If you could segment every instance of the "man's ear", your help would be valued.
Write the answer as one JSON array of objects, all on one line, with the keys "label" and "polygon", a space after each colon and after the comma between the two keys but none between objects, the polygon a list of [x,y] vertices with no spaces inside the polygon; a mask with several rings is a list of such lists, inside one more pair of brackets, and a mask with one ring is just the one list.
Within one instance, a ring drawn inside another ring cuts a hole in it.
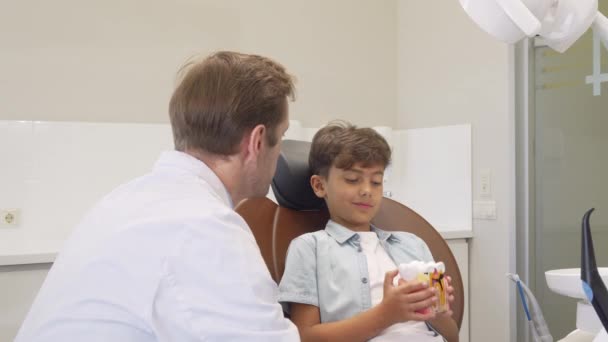
[{"label": "man's ear", "polygon": [[267,128],[263,125],[256,125],[250,132],[244,136],[242,144],[244,145],[245,156],[248,158],[250,157],[257,158],[259,155],[265,142],[264,143],[265,136],[267,133]]},{"label": "man's ear", "polygon": [[313,190],[316,196],[320,198],[325,198],[326,194],[326,192],[325,185],[326,187],[325,181],[323,177],[319,175],[313,175],[312,177],[311,175],[310,183]]}]

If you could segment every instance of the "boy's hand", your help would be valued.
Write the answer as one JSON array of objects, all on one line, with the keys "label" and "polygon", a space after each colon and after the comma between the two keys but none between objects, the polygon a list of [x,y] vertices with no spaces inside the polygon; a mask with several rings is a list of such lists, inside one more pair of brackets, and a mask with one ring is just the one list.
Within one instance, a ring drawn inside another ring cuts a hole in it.
[{"label": "boy's hand", "polygon": [[401,279],[396,287],[393,284],[393,279],[398,274],[398,270],[387,272],[385,276],[384,287],[384,294],[382,302],[380,303],[389,319],[393,320],[395,323],[409,321],[426,321],[435,317],[434,311],[430,308],[437,300],[435,289],[428,288],[428,284],[416,281],[406,282]]}]

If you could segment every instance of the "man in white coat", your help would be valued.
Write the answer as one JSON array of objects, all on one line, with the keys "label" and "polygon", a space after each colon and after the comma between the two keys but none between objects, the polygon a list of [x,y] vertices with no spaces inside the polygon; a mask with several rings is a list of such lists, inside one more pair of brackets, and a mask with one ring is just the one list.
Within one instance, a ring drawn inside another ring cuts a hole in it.
[{"label": "man in white coat", "polygon": [[149,173],[117,188],[101,200],[86,216],[73,233],[55,262],[17,336],[18,341],[299,341],[297,329],[283,314],[277,299],[277,288],[268,271],[249,227],[232,208],[243,198],[266,195],[275,169],[282,137],[288,127],[288,99],[293,98],[294,88],[292,79],[281,65],[265,57],[229,52],[218,52],[188,67],[170,102],[169,111],[176,150],[163,153]]}]

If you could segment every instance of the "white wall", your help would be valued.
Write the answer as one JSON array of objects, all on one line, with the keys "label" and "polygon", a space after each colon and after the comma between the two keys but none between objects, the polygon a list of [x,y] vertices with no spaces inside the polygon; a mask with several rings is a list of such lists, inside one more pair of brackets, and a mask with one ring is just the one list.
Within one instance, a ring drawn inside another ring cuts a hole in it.
[{"label": "white wall", "polygon": [[292,107],[292,119],[297,119],[309,126],[317,126],[333,118],[346,118],[360,125],[396,125],[396,0],[331,0],[290,1],[274,0],[226,0],[128,1],[26,0],[4,2],[0,14],[0,120],[41,120],[121,122],[166,122],[168,102],[178,68],[189,57],[222,49],[228,49],[265,55],[276,59],[298,78],[298,99]]},{"label": "white wall", "polygon": [[[514,204],[512,103],[509,49],[477,29],[461,10],[457,1],[356,0],[308,1],[248,0],[180,0],[171,2],[117,1],[94,2],[26,0],[6,3],[0,13],[0,119],[28,120],[119,122],[167,122],[166,109],[177,69],[188,56],[220,49],[233,49],[270,56],[284,64],[298,79],[298,99],[291,108],[292,119],[300,120],[305,126],[316,127],[333,118],[344,118],[362,126],[389,126],[401,128],[414,128],[471,123],[473,135],[473,175],[484,167],[492,170],[493,196],[498,206],[498,220],[473,222],[474,234],[471,244],[471,341],[509,341],[514,339],[510,310],[513,302],[504,273],[514,269]],[[474,197],[479,193],[474,181]]]},{"label": "white wall", "polygon": [[[291,117],[310,127],[317,127],[334,118],[343,118],[363,126],[396,126],[397,32],[396,0],[313,0],[307,1],[251,0],[101,1],[96,2],[24,0],[3,2],[0,14],[0,120],[19,120],[164,123],[168,121],[167,108],[178,68],[191,56],[226,49],[266,55],[282,63],[297,79],[298,99],[291,107]],[[48,268],[47,264],[36,266],[18,266],[0,267],[0,303],[7,304],[0,311],[0,341],[11,340]],[[34,202],[44,205],[44,198],[26,198],[28,184],[7,180],[0,182],[1,206],[11,207]],[[41,241],[22,239],[28,248],[53,247],[58,244],[40,233]],[[29,156],[9,154],[13,163],[26,164],[39,157],[53,158],[38,151]],[[21,253],[23,248],[1,243],[0,252]],[[5,237],[27,236],[28,231],[3,231]],[[59,185],[47,179],[53,175],[45,175],[43,181],[51,187]],[[69,150],[70,141],[60,139],[56,142]],[[71,200],[65,207],[67,211],[76,210]],[[7,159],[4,153],[0,165],[2,170]],[[22,142],[28,146],[35,142],[33,138]],[[23,219],[33,222],[25,211]],[[54,153],[67,150],[59,147]],[[99,190],[105,185],[96,183]]]},{"label": "white wall", "polygon": [[4,121],[0,120],[0,155],[11,163],[0,169],[0,208],[19,209],[18,227],[0,227],[0,266],[4,255],[57,252],[85,213],[102,197],[119,185],[149,171],[162,151],[169,150],[173,147],[170,124],[93,123]]},{"label": "white wall", "polygon": [[490,169],[492,173],[492,198],[497,202],[498,220],[473,220],[474,237],[470,244],[470,287],[471,341],[515,341],[514,300],[512,286],[505,277],[505,273],[515,270],[514,147],[514,124],[512,84],[512,51],[507,45],[496,41],[476,27],[461,8],[458,1],[398,1],[398,128],[413,128],[468,123],[472,123],[473,195],[474,199],[480,199],[477,177],[480,169]]}]

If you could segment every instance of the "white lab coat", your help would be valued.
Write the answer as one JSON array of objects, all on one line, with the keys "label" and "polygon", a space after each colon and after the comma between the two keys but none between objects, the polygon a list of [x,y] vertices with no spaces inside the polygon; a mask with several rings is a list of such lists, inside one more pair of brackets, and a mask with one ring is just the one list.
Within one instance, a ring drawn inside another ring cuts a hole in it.
[{"label": "white lab coat", "polygon": [[284,341],[299,341],[297,329],[289,320],[283,318],[281,307],[277,302],[278,290],[267,269],[249,227],[233,209],[229,195],[218,177],[202,162],[184,153],[173,151],[164,153],[150,173],[118,188],[100,201],[75,230],[55,262],[15,341]]}]

